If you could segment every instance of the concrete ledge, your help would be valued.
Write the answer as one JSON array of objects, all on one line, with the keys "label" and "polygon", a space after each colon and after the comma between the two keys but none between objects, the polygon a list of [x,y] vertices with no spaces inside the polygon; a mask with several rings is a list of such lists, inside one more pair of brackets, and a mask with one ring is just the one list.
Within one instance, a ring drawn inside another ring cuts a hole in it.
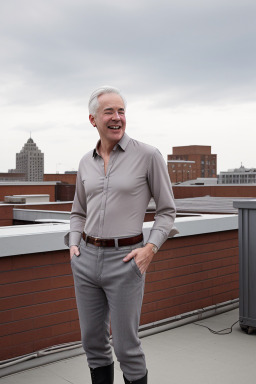
[{"label": "concrete ledge", "polygon": [[17,195],[5,196],[4,201],[8,203],[18,203],[25,204],[34,203],[49,202],[50,196],[49,194],[27,194],[25,195]]},{"label": "concrete ledge", "polygon": [[[62,221],[62,223],[52,223],[4,227],[0,227],[0,257],[25,254],[41,252],[46,252],[65,249],[68,249],[64,244],[64,236],[69,230],[69,213],[65,212],[51,212],[50,219],[55,220]],[[176,219],[175,226],[179,232],[175,237],[179,237],[190,236],[208,233],[226,231],[238,229],[238,215],[203,215],[199,216],[180,217]],[[147,241],[153,222],[147,222],[143,224],[144,241]],[[49,221],[49,212],[45,211],[38,211],[38,220],[45,220],[47,215]],[[20,210],[16,209],[14,214],[29,215],[30,211]],[[33,218],[35,218],[35,212],[32,212]],[[56,217],[51,216],[54,213]]]},{"label": "concrete ledge", "polygon": [[[238,229],[238,215],[202,215],[200,216],[193,216],[176,218],[175,222],[175,226],[179,232],[175,237],[181,237],[190,236],[209,233],[232,230]],[[144,238],[146,242],[147,238],[148,240],[150,230],[154,222],[148,222],[143,225]]]},{"label": "concrete ledge", "polygon": [[0,257],[33,253],[42,252],[48,252],[67,248],[64,244],[64,236],[69,230],[69,222],[66,224],[41,224],[29,225],[6,227],[0,227]]},{"label": "concrete ledge", "polygon": [[48,222],[54,220],[59,220],[61,221],[66,220],[70,220],[70,212],[68,211],[60,211],[42,210],[34,209],[36,210],[28,209],[13,208],[13,219],[16,220],[32,222],[41,221],[48,220]]}]

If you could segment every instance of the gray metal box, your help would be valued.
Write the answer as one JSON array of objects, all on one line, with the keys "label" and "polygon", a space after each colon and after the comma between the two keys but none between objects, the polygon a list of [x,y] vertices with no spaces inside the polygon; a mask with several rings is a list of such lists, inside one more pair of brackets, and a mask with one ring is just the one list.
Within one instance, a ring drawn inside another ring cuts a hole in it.
[{"label": "gray metal box", "polygon": [[256,199],[250,200],[234,201],[234,207],[239,208],[239,319],[241,328],[249,333],[256,330]]}]

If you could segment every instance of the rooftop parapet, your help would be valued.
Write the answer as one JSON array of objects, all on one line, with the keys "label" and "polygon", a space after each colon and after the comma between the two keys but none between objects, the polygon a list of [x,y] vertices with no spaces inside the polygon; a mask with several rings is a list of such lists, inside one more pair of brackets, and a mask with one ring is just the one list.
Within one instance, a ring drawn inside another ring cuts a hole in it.
[{"label": "rooftop parapet", "polygon": [[[67,248],[64,244],[64,236],[69,230],[69,212],[58,212],[56,217],[51,218],[58,223],[49,223],[28,225],[0,227],[0,257],[25,254],[29,253],[46,252],[57,250],[62,250]],[[238,215],[214,215],[190,215],[183,217],[178,217],[175,222],[175,229],[171,232],[170,236],[181,237],[232,230],[238,229]],[[143,226],[144,241],[147,241],[153,222],[145,222]],[[49,220],[50,211],[42,211],[40,215],[45,215],[43,219],[41,216],[40,220]],[[32,215],[38,215],[40,211],[30,211],[25,213]],[[16,212],[20,211],[17,208]],[[48,219],[46,218],[48,214]]]}]

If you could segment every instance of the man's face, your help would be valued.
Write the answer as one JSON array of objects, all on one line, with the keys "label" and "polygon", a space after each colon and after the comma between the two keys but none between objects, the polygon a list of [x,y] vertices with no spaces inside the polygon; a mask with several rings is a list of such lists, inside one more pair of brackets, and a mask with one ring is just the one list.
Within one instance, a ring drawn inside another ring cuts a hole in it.
[{"label": "man's face", "polygon": [[112,145],[117,143],[121,139],[124,134],[126,126],[125,109],[124,103],[121,97],[117,94],[113,93],[103,94],[98,97],[99,106],[95,116],[90,115],[89,118],[91,124],[97,127],[101,140],[102,141]]}]

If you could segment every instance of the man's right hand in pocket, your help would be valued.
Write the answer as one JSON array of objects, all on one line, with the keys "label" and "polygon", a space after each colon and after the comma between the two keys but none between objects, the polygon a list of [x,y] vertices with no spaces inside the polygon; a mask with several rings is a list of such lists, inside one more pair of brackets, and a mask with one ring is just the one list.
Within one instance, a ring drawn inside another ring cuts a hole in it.
[{"label": "man's right hand in pocket", "polygon": [[78,247],[76,246],[71,246],[70,249],[70,261],[75,254],[76,257],[80,255],[80,252]]}]

